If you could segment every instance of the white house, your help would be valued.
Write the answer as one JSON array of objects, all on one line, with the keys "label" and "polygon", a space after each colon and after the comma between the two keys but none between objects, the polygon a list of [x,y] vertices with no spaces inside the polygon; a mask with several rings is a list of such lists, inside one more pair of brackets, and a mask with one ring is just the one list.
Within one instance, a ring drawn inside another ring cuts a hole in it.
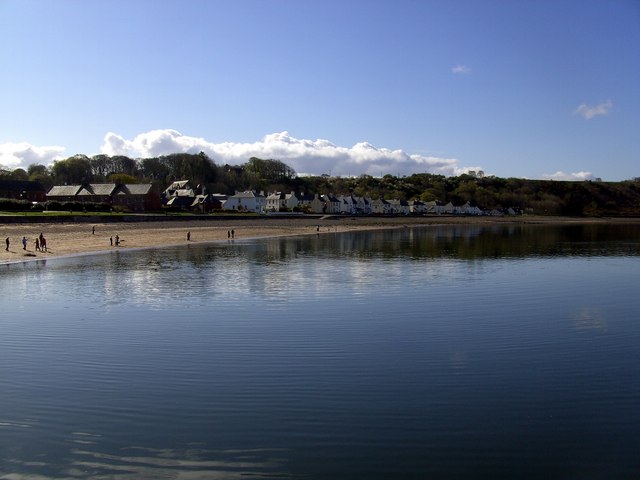
[{"label": "white house", "polygon": [[451,215],[454,214],[455,210],[455,208],[451,201],[447,203],[447,204],[442,207],[442,213],[445,214]]},{"label": "white house", "polygon": [[390,214],[392,210],[392,207],[389,202],[382,198],[376,200],[372,200],[371,205],[373,215],[374,214]]},{"label": "white house", "polygon": [[327,204],[327,213],[332,214],[339,214],[341,211],[340,200],[332,194],[327,194],[322,196]]},{"label": "white house", "polygon": [[355,197],[356,205],[356,209],[355,213],[361,214],[365,214],[367,215],[372,213],[371,199],[366,197]]},{"label": "white house", "polygon": [[314,195],[301,193],[301,194],[297,195],[298,203],[298,208],[301,209],[307,209],[311,211],[312,209],[311,205],[315,197]]},{"label": "white house", "polygon": [[440,215],[444,213],[444,206],[440,201],[436,200],[434,201],[430,201],[425,203],[426,209],[426,213]]},{"label": "white house", "polygon": [[267,211],[274,212],[278,212],[282,208],[286,208],[286,195],[282,192],[274,192],[266,196],[266,202],[265,207]]},{"label": "white house", "polygon": [[420,200],[413,200],[408,202],[409,204],[409,211],[413,214],[422,214],[426,213],[427,209],[427,207],[425,203]]},{"label": "white house", "polygon": [[292,191],[291,193],[285,195],[285,205],[287,209],[292,210],[297,207],[300,206],[301,200],[301,196]]},{"label": "white house", "polygon": [[247,212],[264,213],[266,206],[266,199],[263,194],[258,194],[253,191],[246,191],[242,192],[236,192],[236,194],[228,197],[222,209],[243,212]]},{"label": "white house", "polygon": [[462,209],[462,213],[466,215],[473,215],[477,216],[479,215],[483,215],[484,212],[476,205],[473,205],[469,203],[471,202],[467,202],[460,208]]},{"label": "white house", "polygon": [[353,197],[349,195],[345,196],[346,195],[341,195],[337,198],[340,202],[340,213],[345,214],[351,214],[355,213],[354,201]]},{"label": "white house", "polygon": [[320,214],[320,213],[324,214],[328,213],[328,207],[327,203],[323,197],[318,194],[315,194],[313,199],[310,204],[311,210],[313,213]]}]

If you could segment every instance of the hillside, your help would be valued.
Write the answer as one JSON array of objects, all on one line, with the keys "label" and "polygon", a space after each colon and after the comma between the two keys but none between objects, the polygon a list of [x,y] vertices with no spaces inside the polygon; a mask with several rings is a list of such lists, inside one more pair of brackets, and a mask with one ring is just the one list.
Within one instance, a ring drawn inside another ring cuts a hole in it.
[{"label": "hillside", "polygon": [[450,202],[459,205],[469,202],[485,210],[513,208],[529,214],[583,216],[640,216],[640,177],[620,182],[534,180],[488,176],[473,172],[455,177],[423,173],[400,177],[389,175],[378,177],[363,175],[356,177],[298,176],[289,166],[278,160],[265,160],[253,157],[241,165],[219,165],[202,152],[198,154],[181,153],[152,158],[135,159],[119,156],[96,155],[92,157],[78,154],[48,166],[33,164],[27,170],[19,169],[11,171],[0,168],[0,180],[28,180],[40,182],[46,189],[53,185],[78,184],[88,182],[152,183],[158,192],[163,191],[172,181],[184,179],[206,188],[209,193],[232,194],[237,191],[252,190],[266,192],[290,192],[364,196],[372,198]]}]

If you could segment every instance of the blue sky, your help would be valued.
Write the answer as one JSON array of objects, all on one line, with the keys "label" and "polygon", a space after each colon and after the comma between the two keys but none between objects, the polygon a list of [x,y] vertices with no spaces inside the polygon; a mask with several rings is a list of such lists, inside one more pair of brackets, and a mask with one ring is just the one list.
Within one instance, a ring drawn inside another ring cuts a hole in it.
[{"label": "blue sky", "polygon": [[282,160],[300,173],[343,175],[404,175],[427,172],[455,175],[471,169],[503,177],[621,180],[640,176],[640,0],[421,0],[417,1],[295,0],[0,0],[0,165],[10,169],[81,154],[124,154],[135,158],[183,151],[208,153],[216,163],[244,164],[251,155]]}]

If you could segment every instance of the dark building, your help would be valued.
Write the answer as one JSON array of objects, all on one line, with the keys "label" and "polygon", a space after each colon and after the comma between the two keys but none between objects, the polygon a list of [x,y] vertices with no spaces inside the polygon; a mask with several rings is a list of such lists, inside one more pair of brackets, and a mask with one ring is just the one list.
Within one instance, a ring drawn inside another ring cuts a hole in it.
[{"label": "dark building", "polygon": [[46,189],[38,182],[14,180],[0,180],[0,198],[6,198],[22,200],[27,200],[33,202],[44,202],[46,199]]}]

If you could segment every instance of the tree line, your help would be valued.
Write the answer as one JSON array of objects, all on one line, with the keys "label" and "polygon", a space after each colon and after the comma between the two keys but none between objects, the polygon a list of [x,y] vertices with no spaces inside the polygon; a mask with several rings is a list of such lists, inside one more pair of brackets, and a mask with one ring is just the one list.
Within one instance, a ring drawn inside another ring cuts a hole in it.
[{"label": "tree line", "polygon": [[620,182],[534,180],[486,176],[481,172],[472,172],[454,177],[425,173],[399,177],[391,175],[380,177],[361,175],[357,177],[297,176],[293,169],[281,161],[254,157],[240,165],[217,165],[204,151],[197,154],[177,153],[158,157],[135,159],[124,156],[95,155],[90,157],[80,154],[55,162],[49,166],[33,164],[26,169],[0,169],[0,179],[37,181],[47,189],[53,185],[92,183],[152,183],[159,193],[175,180],[189,180],[193,186],[205,187],[209,193],[233,194],[237,191],[252,190],[267,192],[280,191],[284,192],[349,194],[377,199],[377,198],[449,202],[458,205],[470,202],[485,210],[515,208],[527,213],[546,215],[640,215],[640,177]]}]

